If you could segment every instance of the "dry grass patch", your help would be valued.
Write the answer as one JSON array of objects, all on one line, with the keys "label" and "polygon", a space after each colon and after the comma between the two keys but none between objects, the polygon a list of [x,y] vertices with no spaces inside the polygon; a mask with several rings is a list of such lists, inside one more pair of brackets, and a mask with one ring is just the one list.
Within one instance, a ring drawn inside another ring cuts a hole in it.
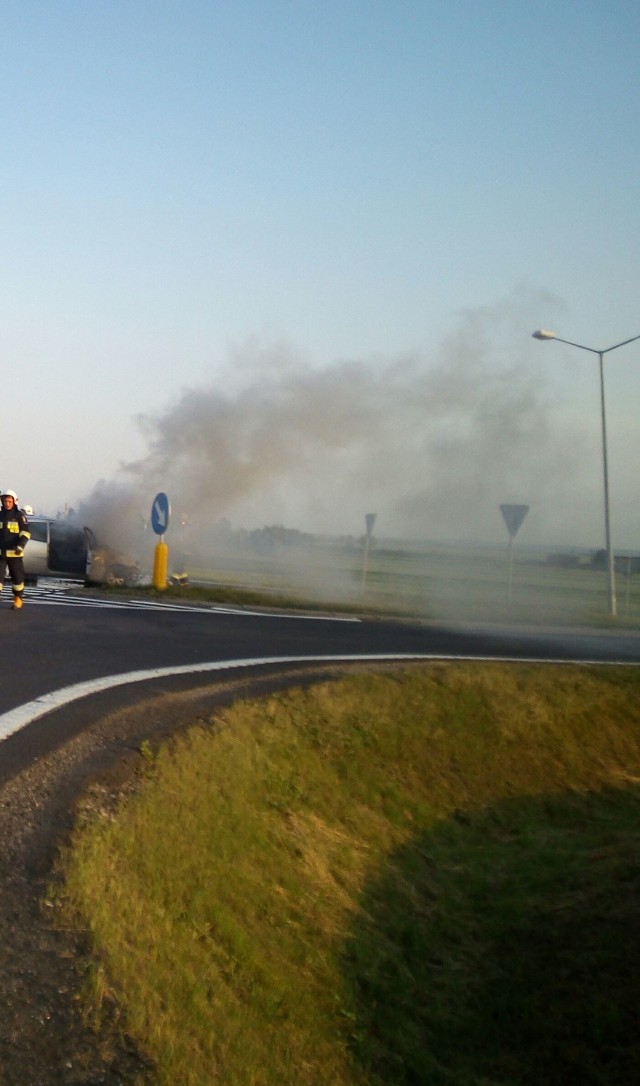
[{"label": "dry grass patch", "polygon": [[91,930],[96,956],[96,989],[114,994],[130,1032],[153,1060],[159,1085],[387,1086],[397,1084],[505,1086],[512,1083],[630,1083],[638,1078],[640,1049],[632,1021],[640,994],[637,924],[633,922],[639,896],[640,675],[636,669],[508,665],[437,664],[342,680],[234,706],[206,727],[198,726],[159,751],[115,820],[101,819],[79,828],[66,862],[67,910]]}]

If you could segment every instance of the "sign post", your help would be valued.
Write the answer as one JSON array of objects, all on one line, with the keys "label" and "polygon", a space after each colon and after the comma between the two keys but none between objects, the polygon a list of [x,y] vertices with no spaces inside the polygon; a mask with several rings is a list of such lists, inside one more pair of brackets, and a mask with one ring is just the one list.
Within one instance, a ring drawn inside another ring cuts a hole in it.
[{"label": "sign post", "polygon": [[513,547],[513,541],[527,514],[530,508],[528,505],[510,504],[501,504],[500,509],[509,534],[509,557],[507,591],[507,613],[509,617],[511,613],[512,589]]},{"label": "sign post", "polygon": [[364,543],[363,565],[362,574],[362,594],[364,597],[366,585],[366,579],[368,567],[369,553],[371,540],[376,517],[376,513],[369,513],[365,515],[366,533]]},{"label": "sign post", "polygon": [[168,526],[170,518],[170,504],[167,495],[163,492],[159,492],[154,499],[151,512],[151,523],[154,533],[160,537],[154,550],[153,577],[153,586],[158,590],[165,590],[167,586],[168,552],[168,548],[164,541],[164,534]]}]

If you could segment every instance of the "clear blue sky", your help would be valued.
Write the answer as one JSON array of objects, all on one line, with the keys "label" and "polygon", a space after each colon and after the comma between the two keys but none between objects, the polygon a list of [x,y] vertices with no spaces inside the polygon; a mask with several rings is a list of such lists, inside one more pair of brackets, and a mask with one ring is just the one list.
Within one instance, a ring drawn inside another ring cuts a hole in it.
[{"label": "clear blue sky", "polygon": [[[0,5],[0,345],[5,375],[5,433],[0,482],[49,512],[84,495],[98,479],[114,476],[120,462],[147,457],[148,447],[134,416],[168,411],[184,389],[231,388],[230,366],[254,379],[261,351],[279,350],[317,371],[354,359],[377,373],[408,355],[446,376],[447,343],[465,321],[481,321],[483,364],[493,373],[508,362],[544,379],[543,400],[554,405],[551,427],[583,435],[595,459],[574,486],[593,486],[592,507],[575,528],[600,540],[598,407],[595,362],[582,352],[529,340],[532,329],[545,324],[570,340],[601,348],[639,333],[640,8],[635,0],[322,0],[55,0],[1,0]],[[640,385],[640,341],[608,359],[607,382],[617,515],[626,546],[640,546],[638,400]],[[495,493],[495,501],[529,499],[527,485],[516,494]]]}]

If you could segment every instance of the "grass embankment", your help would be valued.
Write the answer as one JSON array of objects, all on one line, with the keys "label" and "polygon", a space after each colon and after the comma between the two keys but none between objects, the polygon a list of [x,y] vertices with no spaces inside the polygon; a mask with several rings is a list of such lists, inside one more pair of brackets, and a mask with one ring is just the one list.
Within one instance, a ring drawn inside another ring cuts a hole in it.
[{"label": "grass embankment", "polygon": [[[266,590],[224,586],[190,584],[185,586],[169,585],[165,590],[159,591],[149,585],[102,588],[101,591],[131,597],[152,597],[153,599],[206,604],[218,604],[231,607],[302,610],[312,612],[360,613],[363,609],[362,602],[357,603],[320,601],[283,593],[272,593]],[[416,609],[411,613],[415,616],[420,612]],[[370,608],[374,611],[381,611],[381,608]]]},{"label": "grass embankment", "polygon": [[128,1029],[155,1064],[153,1082],[166,1086],[324,1085],[329,1086],[568,1084],[632,1084],[640,1078],[640,934],[637,911],[640,894],[640,673],[637,669],[442,664],[371,676],[362,675],[226,709],[213,728],[197,726],[149,759],[138,789],[124,801],[117,818],[90,819],[77,833],[65,876],[70,907],[90,931],[96,948],[95,1001],[107,992],[119,1002]]}]

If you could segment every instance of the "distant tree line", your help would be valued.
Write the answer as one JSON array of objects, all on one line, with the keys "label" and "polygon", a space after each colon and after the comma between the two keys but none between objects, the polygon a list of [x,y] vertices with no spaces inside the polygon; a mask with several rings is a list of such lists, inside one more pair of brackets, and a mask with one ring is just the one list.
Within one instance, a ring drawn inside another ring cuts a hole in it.
[{"label": "distant tree line", "polygon": [[230,522],[225,518],[217,522],[210,531],[210,538],[214,545],[226,549],[249,549],[258,553],[270,553],[280,548],[301,547],[312,547],[316,538],[311,534],[294,529],[286,528],[282,525],[267,525],[261,528],[250,530],[243,528],[233,529]]}]

